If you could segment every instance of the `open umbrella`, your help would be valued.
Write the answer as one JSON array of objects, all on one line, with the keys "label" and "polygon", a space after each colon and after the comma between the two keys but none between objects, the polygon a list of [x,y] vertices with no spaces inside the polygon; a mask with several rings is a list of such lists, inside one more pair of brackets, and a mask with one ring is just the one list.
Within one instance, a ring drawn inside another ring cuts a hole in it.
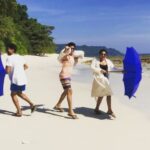
[{"label": "open umbrella", "polygon": [[1,53],[0,55],[0,96],[4,95],[3,94],[3,90],[4,82],[5,75],[6,73],[4,68],[3,65],[1,57]]},{"label": "open umbrella", "polygon": [[124,74],[123,78],[125,90],[125,95],[126,95],[130,98],[134,95],[138,88],[141,80],[142,78],[142,70],[141,61],[137,52],[133,47],[127,47],[126,53],[123,61],[124,69]]}]

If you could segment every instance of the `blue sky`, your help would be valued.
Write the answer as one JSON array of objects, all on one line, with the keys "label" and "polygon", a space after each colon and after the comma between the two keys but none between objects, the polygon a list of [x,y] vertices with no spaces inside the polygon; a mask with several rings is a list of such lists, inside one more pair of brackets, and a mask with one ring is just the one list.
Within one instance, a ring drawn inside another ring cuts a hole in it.
[{"label": "blue sky", "polygon": [[127,46],[134,46],[139,52],[144,53],[150,53],[150,1],[148,0],[17,0],[20,4],[27,4],[29,16],[32,17],[37,18],[38,21],[43,24],[56,26],[53,32],[53,36],[56,43],[68,43],[69,41],[73,41],[80,45],[84,44],[89,45],[94,45],[110,47],[115,48],[119,50],[124,52]]}]

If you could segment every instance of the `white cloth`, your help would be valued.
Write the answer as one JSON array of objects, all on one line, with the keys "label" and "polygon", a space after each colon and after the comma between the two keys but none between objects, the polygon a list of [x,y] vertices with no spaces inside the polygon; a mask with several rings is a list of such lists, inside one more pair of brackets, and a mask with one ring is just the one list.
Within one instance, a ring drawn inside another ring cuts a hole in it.
[{"label": "white cloth", "polygon": [[75,50],[73,55],[75,56],[73,57],[77,57],[83,59],[84,57],[84,51],[82,50]]},{"label": "white cloth", "polygon": [[[102,72],[101,74],[100,62],[98,60],[94,59],[93,60],[91,66],[92,71],[93,69],[93,76],[94,78],[92,86],[91,95],[92,97],[96,97],[111,96],[113,93],[111,88],[110,85],[108,78],[106,78],[103,74]],[[106,62],[108,66],[108,71],[116,70],[115,69],[115,68],[112,62],[108,59],[106,59]]]},{"label": "white cloth", "polygon": [[1,57],[2,62],[4,69],[6,65],[7,55],[6,54],[2,54]]},{"label": "white cloth", "polygon": [[[63,52],[65,51],[65,47],[64,49],[62,49],[58,57],[58,61],[61,62],[63,58],[64,57],[70,54],[71,50],[71,49],[67,52]],[[73,54],[73,57],[75,57],[78,58],[76,57],[83,59],[84,57],[84,51],[80,50],[75,50]]]},{"label": "white cloth", "polygon": [[6,67],[7,66],[11,67],[11,73],[10,71],[9,76],[11,83],[21,86],[21,85],[25,85],[27,84],[27,80],[24,68],[25,62],[25,61],[22,56],[15,54],[14,55],[8,56],[6,63]]},{"label": "white cloth", "polygon": [[[98,60],[94,58],[92,62],[91,67],[94,73],[98,73],[99,74],[102,69],[101,69],[99,65],[100,65],[100,64]],[[107,59],[106,58],[106,62],[108,66],[108,71],[115,71],[116,69],[114,65],[111,60]]]}]

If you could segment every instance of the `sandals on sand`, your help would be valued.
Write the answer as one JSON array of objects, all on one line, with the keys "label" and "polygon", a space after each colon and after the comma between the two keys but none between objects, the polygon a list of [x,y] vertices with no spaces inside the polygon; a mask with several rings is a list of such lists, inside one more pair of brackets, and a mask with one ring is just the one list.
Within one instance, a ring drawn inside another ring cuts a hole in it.
[{"label": "sandals on sand", "polygon": [[[55,106],[53,109],[60,112],[64,112],[64,109],[59,107]],[[78,119],[77,115],[68,114],[68,116],[72,117],[70,118],[73,119]]]},{"label": "sandals on sand", "polygon": [[108,112],[106,113],[114,118],[116,118],[116,115],[112,112]]},{"label": "sandals on sand", "polygon": [[13,116],[18,117],[22,117],[22,113],[20,113],[16,112]]},{"label": "sandals on sand", "polygon": [[[33,113],[37,108],[36,104],[35,106],[34,104],[31,108],[31,113]],[[16,112],[17,113],[13,114],[13,116],[20,117],[22,117],[22,113]]]},{"label": "sandals on sand", "polygon": [[37,107],[38,106],[34,105],[31,107],[31,112],[32,114],[35,110],[36,112]]},{"label": "sandals on sand", "polygon": [[60,112],[64,112],[64,109],[62,108],[56,107],[56,106],[52,109],[56,110]]},{"label": "sandals on sand", "polygon": [[79,119],[77,116],[77,115],[68,114],[69,117],[70,115],[71,119]]}]

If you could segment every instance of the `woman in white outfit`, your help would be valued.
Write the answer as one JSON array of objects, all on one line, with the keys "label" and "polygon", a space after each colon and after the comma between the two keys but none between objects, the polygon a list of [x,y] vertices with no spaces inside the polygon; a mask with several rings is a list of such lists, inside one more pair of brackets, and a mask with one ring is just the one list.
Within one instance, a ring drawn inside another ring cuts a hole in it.
[{"label": "woman in white outfit", "polygon": [[101,113],[99,109],[101,103],[104,96],[106,96],[108,109],[107,113],[113,117],[115,118],[116,117],[112,110],[111,103],[111,97],[113,93],[112,92],[109,81],[109,71],[113,71],[116,70],[113,63],[107,57],[108,52],[104,49],[101,49],[99,52],[99,60],[95,59],[92,62],[91,67],[93,71],[94,80],[93,81],[92,87],[91,96],[96,98],[96,106],[94,111],[96,114],[100,114]]}]

